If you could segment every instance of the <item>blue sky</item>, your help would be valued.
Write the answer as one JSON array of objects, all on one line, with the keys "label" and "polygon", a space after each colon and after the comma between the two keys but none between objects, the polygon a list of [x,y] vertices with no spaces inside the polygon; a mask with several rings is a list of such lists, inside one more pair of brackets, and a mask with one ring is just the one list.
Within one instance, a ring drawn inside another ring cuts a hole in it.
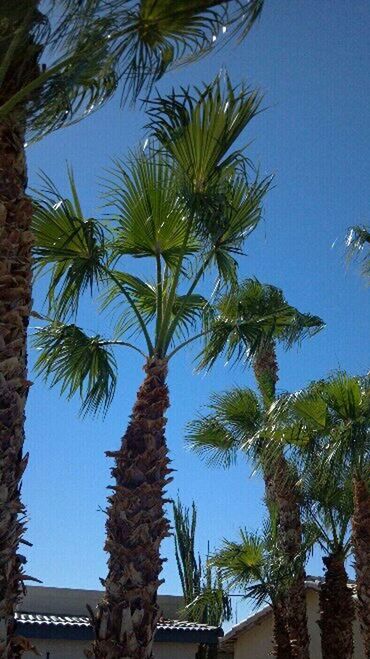
[{"label": "blue sky", "polygon": [[[326,2],[295,2],[291,0],[267,0],[263,15],[246,41],[240,47],[231,45],[195,65],[172,72],[160,85],[161,92],[181,84],[209,82],[224,66],[235,83],[242,79],[263,91],[265,111],[253,121],[241,143],[249,143],[248,152],[263,173],[275,175],[274,187],[266,199],[263,222],[246,244],[247,256],[240,260],[240,276],[253,276],[282,288],[291,304],[322,317],[328,325],[323,332],[289,353],[280,353],[280,388],[293,391],[339,367],[358,374],[368,370],[370,292],[359,275],[358,266],[345,266],[343,240],[348,225],[369,221],[370,127],[369,109],[370,7],[367,0]],[[42,580],[45,585],[97,588],[106,571],[103,549],[105,515],[99,510],[105,506],[110,465],[103,452],[118,447],[142,376],[140,357],[126,352],[119,357],[120,377],[115,400],[105,419],[78,418],[78,401],[67,402],[35,376],[27,407],[27,445],[31,460],[24,480],[23,495],[30,518],[27,537],[35,545],[29,552],[28,573]],[[231,370],[221,362],[206,376],[194,374],[193,351],[173,361],[170,376],[171,401],[167,434],[176,477],[168,492],[174,497],[178,489],[185,504],[195,499],[199,510],[198,548],[205,553],[208,539],[213,548],[224,537],[233,538],[241,525],[255,530],[262,523],[261,483],[244,461],[228,471],[208,468],[184,446],[184,428],[213,392],[235,385],[254,385],[251,373],[239,367]],[[144,137],[145,116],[140,108],[121,110],[117,98],[82,123],[49,136],[28,150],[30,185],[37,183],[37,171],[42,168],[63,190],[66,159],[73,165],[86,214],[96,213],[98,180],[112,157],[123,156]],[[165,541],[162,552],[167,556],[162,592],[180,593],[173,551],[173,539]],[[84,311],[84,325],[92,331],[106,331],[108,320],[97,316],[94,308]],[[34,308],[41,308],[43,297],[41,285],[34,287]],[[308,569],[321,574],[320,558],[315,556]]]}]

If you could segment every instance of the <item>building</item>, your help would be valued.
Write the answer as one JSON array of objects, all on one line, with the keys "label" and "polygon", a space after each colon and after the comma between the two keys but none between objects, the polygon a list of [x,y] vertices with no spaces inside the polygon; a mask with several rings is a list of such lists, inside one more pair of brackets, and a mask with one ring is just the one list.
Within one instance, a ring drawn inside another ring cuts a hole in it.
[{"label": "building", "polygon": [[[266,607],[233,627],[220,641],[220,659],[265,659],[271,656],[272,644],[273,620],[272,612],[270,607]],[[309,577],[306,583],[307,611],[310,640],[310,656],[314,659],[322,659],[321,649],[320,629],[317,623],[319,616],[319,600],[320,578]],[[365,655],[358,620],[354,626],[354,642],[355,648],[354,659],[366,659]]]},{"label": "building", "polygon": [[[84,651],[94,637],[87,615],[86,604],[94,607],[103,595],[100,591],[32,586],[27,588],[27,594],[17,612],[18,630],[19,635],[26,637],[32,641],[44,659],[83,659]],[[222,629],[178,620],[178,612],[184,602],[181,597],[161,595],[159,601],[164,616],[157,628],[154,646],[155,659],[194,659],[199,644],[217,645],[219,636],[222,635]],[[33,653],[25,653],[25,657],[34,657]]]}]

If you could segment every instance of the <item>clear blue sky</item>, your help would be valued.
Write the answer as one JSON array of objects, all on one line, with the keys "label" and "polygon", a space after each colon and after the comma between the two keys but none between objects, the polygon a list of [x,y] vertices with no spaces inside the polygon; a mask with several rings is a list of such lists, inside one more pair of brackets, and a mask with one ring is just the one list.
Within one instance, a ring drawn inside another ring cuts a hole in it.
[{"label": "clear blue sky", "polygon": [[[343,237],[349,224],[369,221],[370,141],[370,75],[370,6],[367,0],[326,2],[285,0],[268,0],[260,22],[241,46],[231,46],[197,64],[172,73],[161,83],[161,91],[182,84],[211,80],[221,67],[226,67],[235,83],[242,79],[264,91],[266,111],[253,121],[243,142],[253,141],[249,151],[264,173],[275,173],[275,185],[265,202],[264,221],[247,244],[247,257],[241,260],[241,275],[252,276],[282,287],[289,301],[303,310],[319,315],[327,322],[327,329],[295,351],[280,355],[280,388],[295,390],[339,367],[358,374],[369,368],[369,328],[370,294],[355,266],[347,269],[343,257]],[[77,401],[67,402],[38,379],[31,390],[27,411],[27,449],[31,455],[22,493],[30,515],[28,538],[35,544],[29,555],[28,573],[43,580],[45,585],[96,588],[106,571],[103,547],[105,515],[98,509],[105,506],[110,465],[103,452],[118,447],[142,376],[140,357],[127,353],[119,357],[120,375],[116,398],[106,419],[79,419]],[[173,362],[170,377],[172,405],[169,411],[168,439],[176,475],[169,492],[174,497],[178,489],[186,504],[195,498],[199,512],[199,548],[205,553],[208,539],[213,547],[225,536],[232,538],[241,524],[255,530],[261,522],[261,481],[250,477],[250,468],[242,461],[227,472],[208,468],[186,450],[183,439],[185,426],[212,392],[235,385],[254,384],[250,373],[239,368],[230,370],[221,363],[207,376],[194,375],[191,352]],[[72,162],[87,213],[93,213],[97,203],[97,180],[114,156],[122,156],[143,137],[144,114],[139,110],[120,109],[117,98],[95,115],[76,126],[51,135],[28,151],[30,184],[35,184],[37,171],[42,168],[63,188],[65,181],[65,160]],[[179,593],[172,539],[167,540],[162,549],[169,559],[164,572],[166,582],[162,592]],[[108,321],[96,317],[94,308],[84,324],[88,329],[104,331]],[[42,292],[37,285],[34,295],[36,309],[42,307]],[[311,572],[321,573],[320,559],[315,558],[310,565]]]}]

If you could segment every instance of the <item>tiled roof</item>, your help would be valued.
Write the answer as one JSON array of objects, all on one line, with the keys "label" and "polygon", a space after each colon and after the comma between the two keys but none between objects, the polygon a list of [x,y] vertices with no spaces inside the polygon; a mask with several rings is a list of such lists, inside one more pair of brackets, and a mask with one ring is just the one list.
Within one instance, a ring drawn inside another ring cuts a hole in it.
[{"label": "tiled roof", "polygon": [[[16,615],[17,622],[21,624],[28,624],[79,627],[90,627],[90,622],[88,616],[75,616],[59,615],[43,614],[23,612],[18,612]],[[167,620],[161,619],[157,626],[158,630],[192,632],[205,632],[216,631],[217,628],[205,624],[176,620]]]}]

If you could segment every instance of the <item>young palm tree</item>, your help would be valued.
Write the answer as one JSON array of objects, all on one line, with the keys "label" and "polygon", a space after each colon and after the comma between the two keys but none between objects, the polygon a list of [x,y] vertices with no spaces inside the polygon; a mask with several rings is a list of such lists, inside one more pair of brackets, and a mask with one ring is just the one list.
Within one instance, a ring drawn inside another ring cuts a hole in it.
[{"label": "young palm tree", "polygon": [[237,588],[238,592],[244,592],[246,598],[252,598],[258,608],[265,604],[272,606],[274,622],[272,655],[280,659],[288,659],[292,658],[291,646],[285,623],[285,595],[300,559],[296,558],[294,564],[287,565],[284,558],[281,554],[277,537],[277,516],[270,511],[269,521],[264,526],[262,534],[248,532],[244,530],[240,530],[240,538],[238,542],[225,540],[222,547],[210,560],[210,564],[214,566],[221,571],[222,578],[229,584],[230,589]]},{"label": "young palm tree", "polygon": [[366,279],[370,277],[370,226],[353,226],[348,231],[346,241],[347,252],[349,259],[356,257],[362,257],[362,273]]},{"label": "young palm tree", "polygon": [[[173,505],[175,540],[175,554],[178,571],[182,587],[185,605],[182,615],[188,620],[219,627],[226,620],[231,620],[231,606],[230,597],[226,594],[219,571],[215,572],[208,563],[204,565],[199,554],[196,556],[195,545],[197,514],[195,503],[192,504],[191,515],[189,509],[183,506],[179,498]],[[196,659],[211,659],[217,656],[217,647],[206,646],[201,644],[198,649]],[[209,547],[207,558],[209,558]]]},{"label": "young palm tree", "polygon": [[[72,201],[63,200],[49,182],[49,192],[38,205],[35,216],[36,258],[40,268],[52,268],[49,297],[55,320],[39,332],[37,343],[42,349],[37,368],[70,396],[79,390],[85,411],[106,408],[114,394],[116,375],[112,347],[120,345],[133,348],[144,357],[145,380],[139,390],[128,427],[119,450],[107,454],[115,459],[113,494],[108,498],[106,551],[109,555],[104,599],[96,614],[91,612],[96,635],[92,653],[95,657],[148,659],[152,654],[153,635],[160,613],[156,599],[161,569],[160,544],[170,528],[163,512],[165,487],[172,478],[164,432],[169,401],[166,380],[169,362],[181,348],[207,331],[198,323],[208,303],[196,290],[207,269],[215,267],[222,281],[235,279],[236,264],[234,254],[239,253],[246,237],[260,220],[262,198],[268,187],[267,181],[248,183],[243,165],[247,161],[240,151],[231,152],[234,142],[257,112],[260,100],[257,93],[242,88],[234,89],[227,78],[224,85],[218,78],[211,86],[167,98],[158,98],[150,110],[151,130],[154,141],[147,155],[132,156],[127,167],[121,161],[117,163],[106,193],[116,217],[107,231],[102,223],[84,218],[72,178]],[[96,283],[102,290],[104,308],[116,308],[118,315],[117,337],[112,340],[88,336],[73,323],[67,324],[68,315],[77,313],[79,296]],[[153,281],[147,281],[120,269],[129,255],[137,259],[149,258],[154,268]],[[136,329],[139,335],[133,344],[132,334]]]},{"label": "young palm tree", "polygon": [[[220,355],[224,353],[228,360],[243,361],[251,361],[266,412],[275,399],[278,379],[278,367],[276,355],[276,344],[282,344],[287,348],[320,330],[324,323],[317,317],[302,313],[287,303],[281,290],[270,285],[264,285],[256,280],[247,280],[222,298],[218,306],[218,312],[210,323],[210,333],[206,338],[206,344],[201,361],[201,366],[211,366]],[[287,558],[294,559],[300,552],[302,534],[298,496],[294,476],[282,451],[275,451],[273,461],[263,459],[263,451],[260,451],[260,461],[262,466],[266,490],[267,501],[277,507],[279,519],[279,543]],[[303,568],[290,585],[285,609],[293,656],[302,659],[308,659],[309,649],[309,638],[307,629],[306,606],[304,583],[304,572]],[[250,341],[244,332],[247,327],[249,335],[252,324],[255,328],[256,343]]]},{"label": "young palm tree", "polygon": [[348,585],[348,576],[345,563],[351,553],[351,538],[349,532],[350,521],[353,510],[351,491],[349,481],[342,483],[341,474],[331,473],[324,483],[315,456],[315,464],[305,466],[301,479],[304,521],[323,552],[325,580],[321,585],[319,597],[320,607],[321,651],[323,659],[335,659],[339,656],[345,659],[351,659],[354,653],[353,626],[355,615],[353,588]]},{"label": "young palm tree", "polygon": [[364,642],[366,656],[370,656],[370,475],[369,444],[370,398],[369,377],[351,377],[344,373],[339,373],[324,381],[319,381],[313,384],[306,390],[290,396],[278,405],[275,412],[275,423],[280,418],[285,426],[287,418],[290,426],[296,429],[286,438],[298,445],[311,463],[313,457],[321,466],[322,480],[329,470],[340,473],[342,481],[350,477],[352,484],[352,544],[355,561],[357,601],[358,611]]},{"label": "young palm tree", "polygon": [[[176,4],[170,0],[51,0],[47,5],[47,16],[41,13],[39,0],[11,0],[0,5],[0,316],[0,446],[2,466],[0,477],[1,502],[0,525],[0,652],[11,653],[10,644],[15,629],[14,609],[21,596],[25,577],[18,549],[24,529],[25,510],[21,501],[20,482],[27,463],[27,455],[23,455],[24,431],[24,410],[30,383],[27,377],[26,335],[31,306],[31,248],[33,240],[31,229],[32,204],[26,193],[27,179],[25,151],[25,140],[38,139],[51,131],[79,120],[101,106],[114,93],[120,82],[124,98],[135,97],[143,87],[150,88],[171,66],[206,53],[218,42],[214,39],[228,27],[228,35],[245,34],[261,11],[263,0],[219,2],[215,0],[176,0]],[[48,67],[40,62],[44,54]]]}]

